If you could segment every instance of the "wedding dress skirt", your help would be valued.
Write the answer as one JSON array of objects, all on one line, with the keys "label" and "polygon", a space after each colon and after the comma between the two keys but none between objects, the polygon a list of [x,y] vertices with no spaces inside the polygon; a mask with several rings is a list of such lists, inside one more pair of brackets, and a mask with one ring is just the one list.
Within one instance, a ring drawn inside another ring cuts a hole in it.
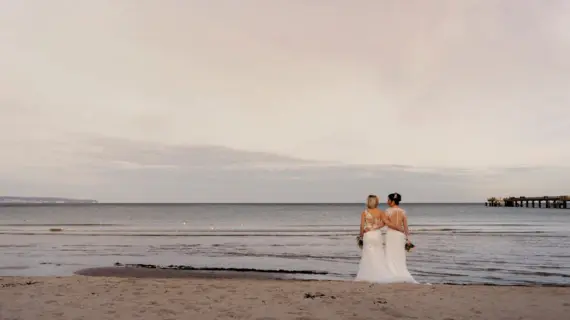
[{"label": "wedding dress skirt", "polygon": [[[364,281],[378,283],[390,283],[395,282],[395,277],[391,272],[386,259],[384,244],[384,236],[381,230],[368,231],[363,235],[363,243],[362,254],[357,275],[355,281]],[[404,247],[404,244],[402,244],[402,251]]]},{"label": "wedding dress skirt", "polygon": [[392,282],[398,282],[417,283],[408,270],[407,266],[405,246],[406,238],[403,233],[392,229],[387,229],[385,237],[386,242],[385,251],[385,261],[390,273],[393,277]]}]

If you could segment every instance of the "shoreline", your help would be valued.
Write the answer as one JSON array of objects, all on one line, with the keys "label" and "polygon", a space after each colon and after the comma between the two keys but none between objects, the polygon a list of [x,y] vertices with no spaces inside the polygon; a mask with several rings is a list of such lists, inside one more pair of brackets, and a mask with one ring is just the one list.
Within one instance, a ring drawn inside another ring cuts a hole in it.
[{"label": "shoreline", "polygon": [[[256,320],[301,319],[311,320],[324,319],[476,319],[563,319],[570,311],[570,287],[526,287],[516,286],[389,284],[383,285],[352,281],[272,279],[266,274],[255,274],[192,271],[122,268],[112,267],[84,269],[81,275],[58,277],[0,277],[0,318],[28,320],[37,319],[147,319],[252,319]],[[164,271],[172,277],[165,277]]]},{"label": "shoreline", "polygon": [[[115,265],[110,267],[98,267],[86,268],[78,270],[72,274],[76,275],[102,277],[139,278],[148,278],[211,279],[235,279],[268,280],[309,281],[326,281],[353,282],[353,279],[320,279],[315,276],[330,275],[326,272],[298,270],[285,270],[281,269],[275,270],[240,268],[224,268],[196,267],[181,265],[174,265],[164,266],[148,264],[127,264],[115,263]],[[568,284],[540,283],[519,283],[505,284],[485,282],[477,283],[463,283],[438,282],[434,283],[419,283],[424,285],[467,286],[510,287],[534,287],[557,288],[570,288],[570,281]]]},{"label": "shoreline", "polygon": [[[353,277],[342,277],[337,274],[325,271],[313,270],[281,269],[268,269],[225,267],[195,267],[188,265],[166,265],[144,264],[124,264],[117,262],[107,266],[95,266],[79,268],[63,273],[50,273],[44,274],[36,272],[30,273],[14,272],[0,273],[0,278],[34,278],[67,277],[77,275],[95,277],[140,278],[168,279],[172,278],[185,279],[234,279],[267,280],[308,281],[328,281],[349,282],[353,281]],[[456,281],[445,281],[445,277],[441,277],[441,281],[422,281],[418,279],[422,285],[469,286],[508,287],[534,287],[557,288],[570,288],[570,281],[564,283],[556,282],[522,281],[506,283],[481,281],[477,282],[471,281],[460,282]],[[2,267],[2,270],[27,270],[25,266]],[[39,263],[43,265],[61,265],[54,263]]]},{"label": "shoreline", "polygon": [[74,274],[79,276],[96,277],[129,278],[135,278],[139,279],[143,278],[162,279],[233,279],[262,280],[278,280],[305,281],[313,279],[295,279],[292,275],[276,273],[254,271],[210,270],[184,270],[172,269],[116,266],[114,267],[102,267],[82,269],[75,272]]}]

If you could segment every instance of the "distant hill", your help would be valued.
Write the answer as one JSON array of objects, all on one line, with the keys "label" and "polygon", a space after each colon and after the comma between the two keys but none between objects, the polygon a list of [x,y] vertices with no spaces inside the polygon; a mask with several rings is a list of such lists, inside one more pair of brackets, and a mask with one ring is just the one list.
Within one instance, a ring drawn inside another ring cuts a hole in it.
[{"label": "distant hill", "polygon": [[31,203],[37,204],[38,203],[99,203],[95,200],[87,199],[75,199],[52,197],[24,197],[4,196],[0,196],[0,204],[4,204],[8,203],[15,204],[20,203],[24,204]]}]

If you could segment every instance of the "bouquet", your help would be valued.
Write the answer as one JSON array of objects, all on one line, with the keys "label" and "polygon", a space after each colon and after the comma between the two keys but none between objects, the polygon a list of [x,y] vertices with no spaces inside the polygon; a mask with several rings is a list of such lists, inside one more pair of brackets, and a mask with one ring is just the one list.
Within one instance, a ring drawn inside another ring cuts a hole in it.
[{"label": "bouquet", "polygon": [[361,236],[357,236],[356,238],[358,247],[361,249],[363,248],[363,238]]},{"label": "bouquet", "polygon": [[410,252],[415,246],[412,242],[408,241],[405,244],[405,250],[408,252]]}]

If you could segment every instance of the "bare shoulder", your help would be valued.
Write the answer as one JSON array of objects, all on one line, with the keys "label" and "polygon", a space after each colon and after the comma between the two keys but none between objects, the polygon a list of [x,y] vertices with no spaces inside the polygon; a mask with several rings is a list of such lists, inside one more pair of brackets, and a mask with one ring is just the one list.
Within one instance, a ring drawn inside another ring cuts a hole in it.
[{"label": "bare shoulder", "polygon": [[377,217],[381,217],[385,214],[384,213],[383,211],[379,209],[374,209],[376,210],[371,211],[371,213],[374,217],[379,218]]},{"label": "bare shoulder", "polygon": [[406,215],[406,212],[403,208],[399,207],[391,207],[386,210],[386,213],[391,215],[392,214],[397,213],[399,214]]}]

